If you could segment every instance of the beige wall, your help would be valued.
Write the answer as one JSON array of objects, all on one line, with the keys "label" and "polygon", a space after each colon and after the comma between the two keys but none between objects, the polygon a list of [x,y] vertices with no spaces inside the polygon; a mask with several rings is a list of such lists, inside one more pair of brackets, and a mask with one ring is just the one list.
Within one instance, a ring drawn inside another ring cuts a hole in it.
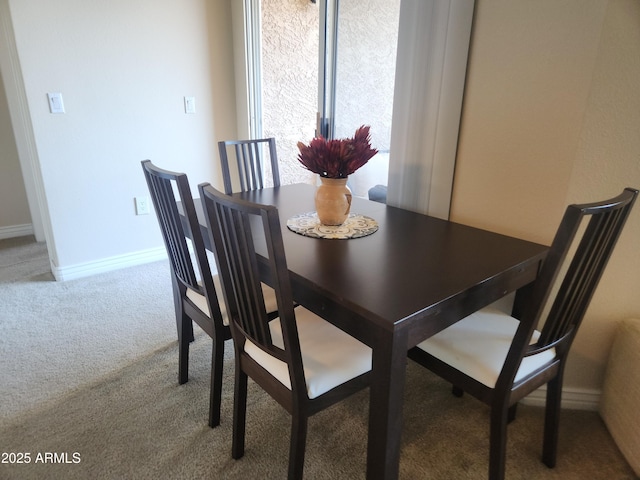
[{"label": "beige wall", "polygon": [[0,75],[0,238],[2,238],[2,227],[13,227],[21,225],[29,225],[31,220],[16,146],[3,82]]},{"label": "beige wall", "polygon": [[[453,220],[548,244],[551,240],[566,205],[603,199],[616,195],[626,186],[640,187],[640,96],[637,89],[640,76],[640,3],[636,0],[501,0],[478,0],[472,43],[451,214]],[[631,316],[640,317],[640,254],[640,207],[636,207],[587,314],[571,355],[565,385],[570,388],[599,390],[608,353],[617,322]]]},{"label": "beige wall", "polygon": [[[120,0],[113,2],[94,0],[9,0],[16,48],[24,80],[24,88],[37,151],[37,166],[42,175],[47,212],[50,219],[49,247],[54,269],[82,269],[84,264],[103,261],[163,247],[155,215],[135,216],[134,196],[149,195],[139,163],[147,157],[165,168],[189,173],[193,190],[202,180],[220,184],[215,139],[235,136],[236,124],[229,0]],[[49,113],[46,93],[54,91],[63,93],[66,114],[60,116]],[[196,96],[196,115],[184,114],[183,96]]]}]

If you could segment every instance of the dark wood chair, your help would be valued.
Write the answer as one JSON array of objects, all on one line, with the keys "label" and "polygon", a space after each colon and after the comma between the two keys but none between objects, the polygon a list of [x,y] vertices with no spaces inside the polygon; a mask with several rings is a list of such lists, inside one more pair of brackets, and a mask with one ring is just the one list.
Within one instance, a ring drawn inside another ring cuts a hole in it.
[{"label": "dark wood chair", "polygon": [[[514,418],[517,402],[542,385],[547,385],[545,418],[542,461],[550,468],[555,467],[564,368],[569,350],[594,292],[638,193],[635,189],[626,189],[618,197],[602,202],[580,205],[570,205],[567,209],[536,281],[531,288],[529,300],[516,306],[512,316],[490,307],[473,314],[423,342],[409,352],[409,357],[453,384],[456,395],[467,392],[490,406],[490,437],[489,478],[494,480],[504,479],[507,423]],[[536,330],[542,318],[541,331]]]},{"label": "dark wood chair", "polygon": [[[199,325],[213,340],[209,414],[209,426],[214,427],[220,424],[220,416],[224,341],[231,337],[226,310],[219,302],[214,282],[218,281],[211,271],[199,225],[194,204],[186,174],[168,171],[157,167],[149,160],[144,160],[142,166],[165,244],[171,267],[178,334],[179,350],[179,384],[188,382],[189,345],[193,338],[193,322]],[[175,194],[176,192],[183,209],[186,226],[182,223]],[[192,246],[194,255],[189,252],[189,242]]]},{"label": "dark wood chair", "polygon": [[[234,344],[236,363],[232,455],[236,460],[244,455],[247,393],[247,381],[249,376],[292,415],[288,479],[302,479],[303,471],[308,417],[368,386],[371,366],[371,349],[328,322],[300,306],[295,309],[284,250],[281,228],[276,207],[255,204],[225,195],[206,184],[199,187],[216,256],[229,315]],[[260,271],[267,272],[278,299],[279,318],[269,322],[260,286]],[[259,259],[256,250],[257,246],[263,257]]]},{"label": "dark wood chair", "polygon": [[[266,155],[265,150],[268,150],[269,161],[268,165],[271,171],[272,181],[274,187],[280,186],[279,172],[275,138],[264,138],[266,139],[222,141],[218,143],[225,193],[230,194],[236,191],[248,191],[265,187],[264,159]],[[234,172],[232,177],[230,162],[233,158]],[[238,178],[234,189],[232,178]],[[237,186],[239,182],[239,190]]]}]

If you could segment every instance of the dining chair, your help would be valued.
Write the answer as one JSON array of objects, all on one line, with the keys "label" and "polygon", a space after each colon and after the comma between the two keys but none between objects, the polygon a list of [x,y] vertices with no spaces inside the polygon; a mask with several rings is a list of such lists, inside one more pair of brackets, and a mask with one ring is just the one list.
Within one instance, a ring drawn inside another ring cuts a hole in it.
[{"label": "dining chair", "polygon": [[230,162],[234,160],[233,165],[236,170],[240,191],[246,191],[265,188],[265,177],[264,166],[265,149],[268,149],[270,171],[274,187],[280,186],[279,172],[275,138],[266,138],[250,140],[231,140],[218,142],[218,143],[225,193],[230,194],[234,192]]},{"label": "dining chair", "polygon": [[[171,270],[179,348],[179,359],[178,380],[180,385],[188,382],[189,350],[190,342],[194,340],[193,325],[194,320],[213,340],[209,413],[209,426],[214,427],[220,424],[220,419],[224,342],[231,338],[226,308],[217,293],[221,291],[220,281],[217,274],[212,274],[187,176],[186,174],[165,170],[156,166],[149,160],[143,160],[142,166],[160,227],[169,259]],[[265,297],[270,318],[277,317],[275,296],[265,284]],[[182,211],[182,216],[178,207],[179,200]]]},{"label": "dining chair", "polygon": [[[627,188],[617,197],[601,202],[568,206],[537,278],[531,288],[529,300],[515,308],[513,317],[490,306],[465,318],[409,350],[409,357],[454,385],[454,394],[466,392],[490,406],[490,434],[489,479],[500,480],[505,477],[505,464],[507,423],[514,419],[517,402],[542,385],[547,384],[542,462],[551,468],[555,467],[564,369],[568,353],[601,276],[638,194],[638,190]],[[541,329],[537,329],[542,318]]]},{"label": "dining chair", "polygon": [[[295,309],[277,207],[257,204],[225,195],[205,183],[198,187],[205,210],[209,232],[216,256],[229,315],[236,359],[232,448],[232,458],[239,459],[244,455],[247,400],[247,384],[249,376],[292,415],[288,475],[288,479],[301,479],[303,474],[308,417],[370,385],[371,349],[325,320],[300,306]],[[259,285],[261,272],[268,275],[276,292],[279,317],[269,323]]]},{"label": "dining chair", "polygon": [[[212,274],[199,225],[187,175],[158,168],[149,160],[143,160],[142,166],[161,230],[171,267],[179,347],[179,385],[188,382],[189,346],[193,338],[193,321],[213,339],[209,412],[209,426],[214,427],[220,424],[220,418],[224,341],[231,337],[225,307],[219,301],[215,286],[219,280]],[[176,199],[177,192],[187,224],[183,226]],[[189,248],[190,242],[193,250],[193,256]]]}]

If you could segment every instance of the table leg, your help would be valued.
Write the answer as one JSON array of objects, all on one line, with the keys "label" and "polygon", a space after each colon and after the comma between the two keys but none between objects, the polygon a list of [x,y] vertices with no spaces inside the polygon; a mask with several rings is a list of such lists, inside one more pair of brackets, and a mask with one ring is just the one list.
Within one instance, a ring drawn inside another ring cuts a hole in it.
[{"label": "table leg", "polygon": [[512,310],[512,316],[517,319],[521,319],[523,314],[528,308],[528,304],[531,300],[532,295],[534,287],[534,282],[526,285],[517,290],[516,293]]},{"label": "table leg", "polygon": [[367,479],[382,479],[389,480],[398,478],[402,427],[402,414],[407,356],[407,339],[406,334],[396,333],[380,340],[373,350],[373,364],[372,381],[370,389],[370,404],[367,465]]}]

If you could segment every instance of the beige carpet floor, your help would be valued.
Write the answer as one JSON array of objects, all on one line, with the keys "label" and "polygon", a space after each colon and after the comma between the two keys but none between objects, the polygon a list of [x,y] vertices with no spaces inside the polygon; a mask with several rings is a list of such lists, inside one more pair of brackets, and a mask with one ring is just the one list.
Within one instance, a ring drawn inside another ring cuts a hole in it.
[{"label": "beige carpet floor", "polygon": [[[230,457],[233,367],[231,344],[227,344],[224,374],[222,425],[212,430],[207,425],[207,414],[210,343],[206,335],[199,333],[192,347],[190,381],[183,386],[177,385],[177,348],[167,281],[158,274],[167,267],[161,262],[89,278],[82,282],[65,282],[65,290],[80,291],[83,303],[93,305],[85,286],[99,285],[89,291],[106,298],[118,314],[101,311],[96,317],[51,301],[72,324],[82,318],[106,321],[121,344],[129,347],[128,355],[120,354],[94,372],[75,365],[84,349],[104,348],[91,327],[74,333],[74,342],[47,350],[48,330],[29,327],[31,335],[41,338],[36,347],[46,350],[31,358],[15,344],[23,340],[15,330],[20,328],[20,311],[1,309],[0,325],[14,325],[3,329],[0,350],[3,370],[20,355],[21,369],[13,369],[15,375],[44,368],[48,372],[46,378],[34,374],[30,383],[20,386],[20,397],[0,393],[2,420],[0,424],[0,479],[284,479],[286,472],[290,420],[287,413],[254,384],[250,384],[245,458],[235,461]],[[453,398],[448,384],[408,361],[400,471],[401,479],[486,479],[488,448],[488,408],[469,397]],[[564,410],[562,414],[557,468],[549,469],[540,462],[543,410],[521,405],[516,421],[509,426],[507,479],[571,479],[618,480],[635,478],[596,412]],[[364,479],[368,412],[368,391],[364,391],[310,419],[304,478],[312,479]],[[144,279],[145,303],[160,305],[159,310],[121,308],[122,302],[128,302],[119,285],[136,283],[136,278]],[[42,280],[37,272],[34,279],[0,283],[0,297],[12,285],[11,296],[20,295],[17,284],[38,285],[43,298],[54,298],[60,283]],[[57,361],[65,348],[74,353],[68,363]],[[79,378],[69,387],[52,388],[71,379],[77,369]],[[29,392],[39,400],[20,405],[10,404],[29,397]],[[31,303],[39,303],[38,289],[28,291]],[[29,455],[29,463],[14,463],[20,453]],[[135,338],[147,335],[155,340],[143,344]],[[18,388],[19,382],[7,383],[4,376],[2,387]],[[50,389],[54,392],[44,396],[37,391]],[[56,364],[56,369],[46,369],[46,363]]]}]

